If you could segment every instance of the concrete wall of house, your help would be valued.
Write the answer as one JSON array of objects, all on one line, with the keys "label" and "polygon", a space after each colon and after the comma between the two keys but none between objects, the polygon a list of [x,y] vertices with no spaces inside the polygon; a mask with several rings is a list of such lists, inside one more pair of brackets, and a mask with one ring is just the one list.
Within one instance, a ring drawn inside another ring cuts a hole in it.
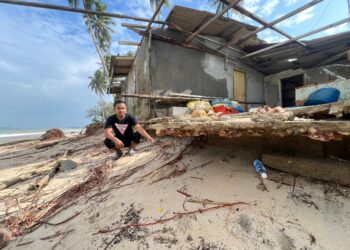
[{"label": "concrete wall of house", "polygon": [[[303,69],[293,70],[289,70],[278,73],[273,75],[265,76],[264,81],[264,89],[265,87],[264,95],[264,99],[267,105],[274,107],[282,105],[281,84],[281,80],[287,78],[298,75],[303,74],[303,85],[307,86],[308,85],[320,84],[327,83],[335,81],[337,77],[327,72],[327,68],[328,69],[342,77],[350,79],[350,67],[335,66],[337,67],[330,67],[328,65],[309,69],[301,70]],[[349,61],[343,61],[335,63],[337,65],[341,64],[345,65],[349,65]]]},{"label": "concrete wall of house", "polygon": [[230,59],[225,64],[225,58],[220,56],[193,49],[187,48],[157,40],[152,40],[151,65],[151,78],[152,92],[155,94],[165,94],[169,92],[173,92],[198,95],[225,97],[233,98],[233,70],[236,69],[246,72],[247,101],[254,102],[263,102],[263,83],[264,75],[245,64],[240,62],[234,62]]},{"label": "concrete wall of house", "polygon": [[[147,39],[143,39],[142,43],[137,53],[133,64],[128,75],[128,78],[126,86],[126,94],[134,94],[136,93],[141,94],[150,94],[149,83],[149,67],[146,59],[147,57],[147,43],[148,45]],[[130,113],[131,113],[138,117],[142,120],[147,118],[149,114],[148,100],[136,98],[127,97],[126,102]]]}]

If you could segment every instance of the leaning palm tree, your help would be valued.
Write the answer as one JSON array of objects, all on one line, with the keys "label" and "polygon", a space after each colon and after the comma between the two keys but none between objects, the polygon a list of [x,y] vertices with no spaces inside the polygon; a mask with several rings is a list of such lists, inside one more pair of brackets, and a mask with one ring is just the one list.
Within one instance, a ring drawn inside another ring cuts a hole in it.
[{"label": "leaning palm tree", "polygon": [[[108,56],[112,41],[111,34],[113,31],[112,27],[114,23],[110,17],[93,15],[89,14],[84,14],[84,19],[88,29],[89,34],[90,34],[101,61],[105,75],[106,77],[108,74],[108,68],[105,62],[104,58],[107,53]],[[82,0],[83,5],[85,9],[98,11],[102,12],[106,11],[106,5],[100,0]],[[68,0],[70,6],[77,8],[80,4],[80,0]]]},{"label": "leaning palm tree", "polygon": [[106,92],[107,88],[107,80],[106,80],[104,72],[100,70],[96,70],[93,77],[89,77],[90,81],[89,86],[89,88],[93,91],[99,96],[101,108],[102,110],[103,118],[105,118],[105,114],[104,101],[102,95]]}]

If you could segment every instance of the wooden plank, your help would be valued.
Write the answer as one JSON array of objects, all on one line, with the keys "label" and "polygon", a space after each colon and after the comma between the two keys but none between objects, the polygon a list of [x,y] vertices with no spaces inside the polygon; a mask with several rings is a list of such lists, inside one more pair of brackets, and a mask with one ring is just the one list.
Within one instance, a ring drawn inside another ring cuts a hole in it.
[{"label": "wooden plank", "polygon": [[295,15],[317,4],[323,1],[324,0],[314,0],[310,2],[284,15],[269,23],[268,24],[261,27],[250,33],[237,41],[237,44],[240,44],[252,37],[254,35],[268,28],[272,27],[272,26],[281,22],[289,18],[290,17]]},{"label": "wooden plank", "polygon": [[350,164],[349,162],[330,159],[328,158],[313,158],[297,157],[289,155],[277,154],[262,154],[262,163],[268,167],[284,171],[297,175],[308,177],[315,179],[331,182],[347,186],[350,186]]},{"label": "wooden plank", "polygon": [[127,45],[136,46],[140,46],[140,43],[139,42],[131,41],[120,40],[119,43],[119,45]]},{"label": "wooden plank", "polygon": [[350,113],[350,99],[342,101],[328,104],[317,105],[294,108],[286,108],[286,110],[293,112],[294,115],[300,117],[306,116],[310,117],[321,114],[335,115],[336,117],[340,117],[344,114],[346,114]]},{"label": "wooden plank", "polygon": [[[123,97],[136,98],[140,98],[149,99],[153,100],[157,102],[179,103],[183,102],[182,103],[195,100],[200,100],[209,101],[217,98],[215,97],[205,97],[203,98],[199,97],[195,97],[175,96],[163,96],[159,95],[139,94],[122,94]],[[263,104],[259,102],[247,102],[244,101],[239,103],[248,104]],[[220,97],[218,98],[222,98],[224,97]]]},{"label": "wooden plank", "polygon": [[[6,0],[0,0],[0,3],[16,5],[23,6],[39,8],[50,9],[64,11],[80,13],[85,14],[90,14],[100,16],[106,16],[115,18],[119,18],[130,19],[139,21],[148,22],[150,21],[150,19],[131,16],[114,13],[103,12],[99,12],[85,9],[69,7],[65,6],[50,4],[41,3],[33,2]],[[166,24],[166,22],[157,20],[154,20],[154,23],[165,24]]]},{"label": "wooden plank", "polygon": [[350,21],[350,17],[346,18],[328,25],[322,27],[317,29],[303,34],[293,38],[286,41],[281,42],[262,49],[256,51],[243,56],[240,58],[247,58],[261,53],[272,49],[289,43],[308,36],[312,35],[331,28],[338,26],[342,24]]}]

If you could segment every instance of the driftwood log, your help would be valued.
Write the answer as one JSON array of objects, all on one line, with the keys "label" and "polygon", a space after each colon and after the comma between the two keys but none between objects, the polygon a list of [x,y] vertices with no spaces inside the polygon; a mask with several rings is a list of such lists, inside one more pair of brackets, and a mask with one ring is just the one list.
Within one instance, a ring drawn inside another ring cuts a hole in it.
[{"label": "driftwood log", "polygon": [[33,172],[24,174],[21,175],[6,181],[1,182],[0,185],[0,190],[6,189],[7,188],[20,182],[28,180],[37,176],[41,174],[33,170]]},{"label": "driftwood log", "polygon": [[56,142],[48,142],[42,143],[35,145],[36,150],[37,149],[40,149],[50,147],[58,144],[58,141],[54,141]]},{"label": "driftwood log", "polygon": [[293,174],[312,178],[316,179],[335,183],[340,184],[346,186],[350,186],[350,163],[348,162],[335,160],[327,158],[313,158],[297,157],[289,155],[279,154],[263,154],[262,157],[263,164],[269,167],[280,170],[288,172]]},{"label": "driftwood log", "polygon": [[35,190],[44,188],[48,184],[50,180],[55,174],[59,172],[68,171],[76,167],[77,164],[74,161],[63,158],[60,159],[52,163],[50,163],[50,168],[49,170],[44,177],[35,181],[29,188],[29,190]]}]

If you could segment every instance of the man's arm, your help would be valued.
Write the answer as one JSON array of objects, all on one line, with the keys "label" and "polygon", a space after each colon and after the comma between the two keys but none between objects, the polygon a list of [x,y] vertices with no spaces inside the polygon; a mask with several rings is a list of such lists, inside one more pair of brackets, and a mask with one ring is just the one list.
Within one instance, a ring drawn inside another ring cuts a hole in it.
[{"label": "man's arm", "polygon": [[103,131],[105,132],[105,136],[112,141],[113,141],[116,146],[116,147],[121,149],[124,148],[124,145],[122,141],[115,137],[113,133],[113,129],[111,128],[107,128]]},{"label": "man's arm", "polygon": [[144,130],[140,124],[136,124],[134,127],[136,131],[142,135],[145,139],[147,139],[148,142],[153,143],[154,143],[154,139]]}]

